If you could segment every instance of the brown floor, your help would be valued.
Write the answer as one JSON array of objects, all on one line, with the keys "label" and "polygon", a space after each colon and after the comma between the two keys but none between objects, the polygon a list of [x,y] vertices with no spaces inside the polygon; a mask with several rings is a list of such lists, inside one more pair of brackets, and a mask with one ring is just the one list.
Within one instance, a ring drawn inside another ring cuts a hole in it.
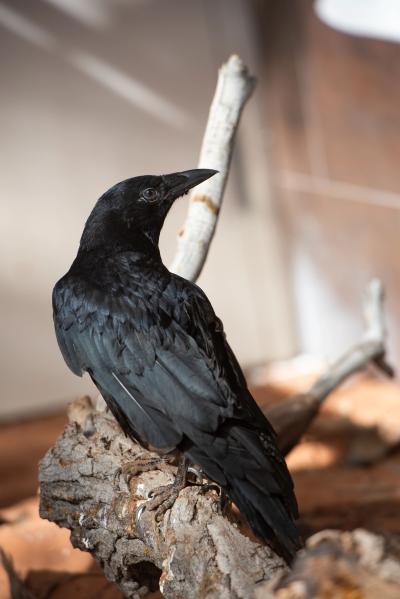
[{"label": "brown floor", "polygon": [[63,429],[67,420],[65,412],[57,414],[20,422],[0,424],[0,508],[7,507],[23,499],[35,495],[38,487],[37,476],[38,463]]},{"label": "brown floor", "polygon": [[[67,421],[66,410],[61,413],[35,418],[22,422],[0,423],[0,509],[0,547],[12,561],[16,572],[25,581],[27,589],[38,599],[47,599],[52,596],[61,599],[68,599],[73,596],[88,599],[122,599],[122,595],[114,584],[107,581],[102,572],[89,554],[72,548],[69,539],[69,531],[59,528],[54,524],[40,519],[38,509],[39,499],[37,495],[38,485],[38,463],[62,431]],[[8,577],[0,564],[0,599],[14,599],[10,592]],[[148,595],[149,599],[157,599],[161,597],[157,592]]]},{"label": "brown floor", "polygon": [[[398,425],[400,418],[400,387],[395,383],[372,376],[356,377],[328,399],[305,439],[289,455],[288,464],[294,478],[300,511],[300,527],[305,536],[325,528],[353,529],[363,527],[373,531],[400,534],[399,512],[400,508],[400,433]],[[69,532],[39,518],[37,490],[37,466],[40,459],[61,431],[66,420],[64,413],[29,422],[0,425],[0,502],[2,506],[17,504],[0,511],[0,545],[13,560],[17,571],[27,582],[35,597],[41,598],[50,597],[46,590],[51,587],[60,599],[72,596],[102,599],[120,599],[121,595],[115,587],[107,582],[88,554],[72,548],[69,541]],[[309,388],[310,377],[298,379],[268,382],[253,389],[258,401],[263,407]],[[0,567],[0,589],[7,589],[7,578]],[[0,599],[10,599],[10,593],[0,591]]]}]

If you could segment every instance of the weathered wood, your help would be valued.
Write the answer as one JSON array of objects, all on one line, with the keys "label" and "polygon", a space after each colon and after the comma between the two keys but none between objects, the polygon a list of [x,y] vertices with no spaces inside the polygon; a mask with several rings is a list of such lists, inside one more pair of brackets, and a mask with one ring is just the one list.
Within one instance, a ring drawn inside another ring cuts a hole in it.
[{"label": "weathered wood", "polygon": [[142,597],[150,590],[156,589],[160,579],[160,589],[165,597],[202,598],[247,598],[249,592],[257,583],[268,580],[279,570],[286,568],[281,558],[275,555],[272,550],[248,538],[242,531],[234,513],[228,517],[222,514],[219,496],[213,488],[207,491],[198,486],[189,486],[182,491],[174,505],[165,515],[160,525],[156,523],[152,512],[144,510],[138,521],[138,510],[152,489],[172,481],[171,469],[161,466],[159,470],[143,473],[131,480],[129,486],[119,472],[126,463],[142,457],[145,452],[142,448],[123,436],[116,422],[105,412],[97,412],[88,397],[71,404],[70,422],[56,444],[43,459],[40,469],[41,516],[71,530],[71,541],[74,546],[90,552],[98,560],[108,579],[115,581],[127,597]]},{"label": "weathered wood", "polygon": [[398,540],[391,544],[391,539],[362,529],[357,529],[351,532],[344,532],[333,530],[322,531],[312,536],[307,542],[306,548],[299,555],[291,572],[280,573],[271,581],[260,586],[255,593],[255,599],[313,599],[317,598],[396,599],[400,596],[400,568]]}]

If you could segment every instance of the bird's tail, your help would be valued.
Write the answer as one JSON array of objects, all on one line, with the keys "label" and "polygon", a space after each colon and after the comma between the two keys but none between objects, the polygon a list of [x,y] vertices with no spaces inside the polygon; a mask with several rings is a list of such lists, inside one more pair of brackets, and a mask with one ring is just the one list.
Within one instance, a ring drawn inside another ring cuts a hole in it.
[{"label": "bird's tail", "polygon": [[292,481],[284,460],[276,446],[275,441],[270,432],[264,433],[237,425],[227,426],[219,437],[210,437],[209,442],[193,446],[185,452],[192,461],[200,465],[210,478],[214,480],[222,486],[247,520],[254,533],[272,546],[287,562],[291,562],[296,552],[301,546],[299,535],[295,522],[298,515],[297,504],[294,494]]},{"label": "bird's tail", "polygon": [[293,520],[289,515],[283,503],[279,498],[263,493],[255,486],[249,483],[233,479],[228,492],[232,500],[237,506],[246,519],[253,532],[259,537],[271,545],[274,550],[285,559],[286,563],[291,563],[297,551],[301,546],[297,528]]}]

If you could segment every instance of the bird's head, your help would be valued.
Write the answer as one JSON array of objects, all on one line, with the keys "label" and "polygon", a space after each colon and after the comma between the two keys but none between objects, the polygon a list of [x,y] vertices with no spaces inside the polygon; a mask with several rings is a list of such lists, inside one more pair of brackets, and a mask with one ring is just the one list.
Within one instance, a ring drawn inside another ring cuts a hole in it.
[{"label": "bird's head", "polygon": [[209,169],[194,169],[160,176],[152,175],[138,176],[117,183],[101,196],[88,219],[81,241],[81,246],[90,246],[102,244],[106,237],[115,239],[131,238],[136,234],[145,235],[154,245],[158,245],[159,235],[166,216],[174,201],[181,196],[187,193],[190,189],[214,175],[217,171]]}]

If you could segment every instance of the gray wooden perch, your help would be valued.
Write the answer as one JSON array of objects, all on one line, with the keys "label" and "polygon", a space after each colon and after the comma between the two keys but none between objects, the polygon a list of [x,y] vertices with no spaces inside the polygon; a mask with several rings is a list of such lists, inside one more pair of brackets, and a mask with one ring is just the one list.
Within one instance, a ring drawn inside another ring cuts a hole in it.
[{"label": "gray wooden perch", "polygon": [[[116,582],[127,597],[135,598],[142,597],[150,590],[160,589],[166,598],[246,598],[252,596],[254,589],[287,569],[282,559],[252,536],[232,506],[226,506],[215,485],[190,484],[182,491],[172,508],[166,512],[161,522],[155,522],[154,512],[146,511],[145,503],[154,488],[172,482],[175,468],[166,462],[127,481],[122,474],[128,464],[151,458],[151,454],[124,436],[116,422],[100,401],[96,404],[86,397],[72,403],[69,412],[69,423],[55,445],[48,452],[40,464],[40,516],[71,530],[71,541],[74,546],[91,553],[99,563],[108,579]],[[194,192],[172,269],[193,281],[197,278],[204,263],[215,228],[227,178],[235,133],[242,109],[254,87],[254,80],[238,57],[233,56],[221,69],[201,152],[200,167],[207,156],[207,166],[218,169],[221,173]],[[375,281],[368,290],[368,333],[364,341],[352,349],[315,384],[308,394],[297,396],[268,411],[267,415],[277,430],[279,443],[285,453],[297,443],[317,413],[324,398],[352,373],[373,362],[388,372],[384,357],[384,331],[382,321],[382,286]]]}]

